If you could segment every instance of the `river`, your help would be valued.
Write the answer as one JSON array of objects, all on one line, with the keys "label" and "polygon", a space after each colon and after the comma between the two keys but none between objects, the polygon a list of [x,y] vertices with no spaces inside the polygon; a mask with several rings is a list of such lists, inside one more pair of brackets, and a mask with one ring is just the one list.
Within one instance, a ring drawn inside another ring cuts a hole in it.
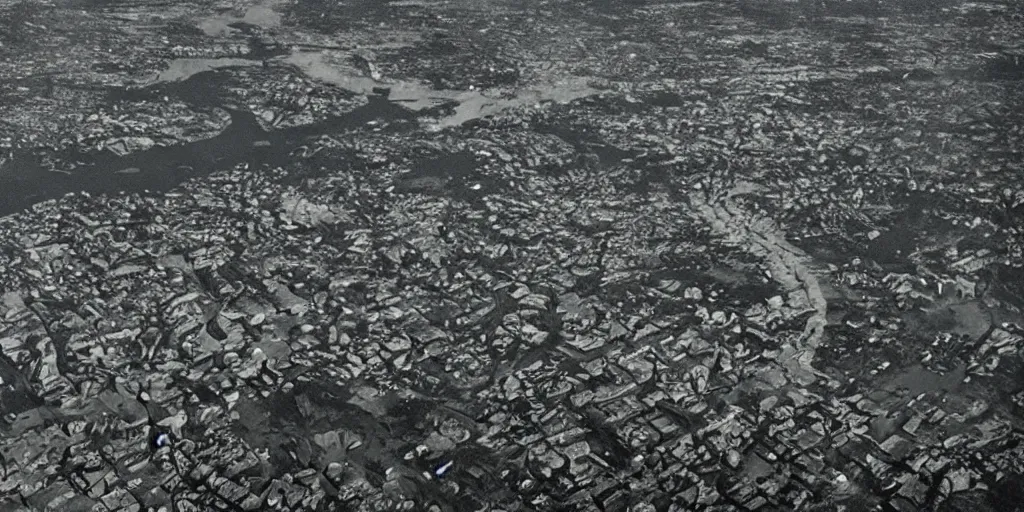
[{"label": "river", "polygon": [[[150,191],[157,192],[169,190],[186,180],[230,168],[241,163],[274,167],[285,164],[290,159],[289,154],[306,139],[321,133],[333,133],[361,126],[372,120],[393,120],[413,117],[409,111],[377,95],[370,95],[368,103],[344,115],[328,119],[316,124],[269,131],[262,128],[253,113],[224,107],[230,114],[231,121],[227,128],[214,137],[180,145],[154,147],[147,150],[121,156],[111,152],[76,154],[74,159],[82,164],[72,173],[55,172],[40,163],[37,156],[29,152],[18,154],[0,170],[0,215],[12,214],[46,200],[60,197],[73,192],[86,192],[95,194]],[[193,76],[190,80],[205,79],[204,73]],[[187,82],[178,90],[189,90]]]},{"label": "river", "polygon": [[[157,147],[121,156],[111,152],[95,153],[72,152],[70,160],[82,163],[74,172],[55,172],[42,164],[38,156],[29,150],[17,153],[0,168],[0,216],[12,214],[38,203],[74,192],[107,193],[150,191],[168,191],[185,180],[246,163],[257,169],[264,165],[273,167],[285,164],[291,151],[309,138],[357,128],[371,121],[418,120],[420,111],[444,104],[455,104],[454,112],[423,127],[429,130],[449,128],[514,107],[550,101],[565,102],[600,93],[581,78],[521,88],[514,97],[500,97],[496,91],[460,91],[431,89],[427,84],[406,80],[376,80],[338,66],[322,52],[296,52],[272,59],[272,65],[289,67],[311,78],[368,97],[368,103],[348,113],[310,125],[270,130],[263,129],[251,112],[232,108],[220,99],[220,87],[235,67],[257,65],[259,61],[232,58],[218,59],[174,59],[144,86],[110,90],[109,98],[113,102],[165,94],[199,108],[223,108],[231,114],[231,124],[215,137],[179,145]],[[417,122],[401,125],[406,129],[417,127]]]}]

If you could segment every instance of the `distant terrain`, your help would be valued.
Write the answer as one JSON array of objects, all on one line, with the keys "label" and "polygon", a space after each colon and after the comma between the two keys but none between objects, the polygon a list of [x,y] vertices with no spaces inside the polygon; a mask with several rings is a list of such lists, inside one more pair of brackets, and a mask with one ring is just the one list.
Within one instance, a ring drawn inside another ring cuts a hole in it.
[{"label": "distant terrain", "polygon": [[103,0],[0,2],[0,509],[70,511],[310,510],[315,511],[1011,511],[1024,509],[1024,7],[1016,2],[821,0],[664,1],[545,0],[176,2]]}]

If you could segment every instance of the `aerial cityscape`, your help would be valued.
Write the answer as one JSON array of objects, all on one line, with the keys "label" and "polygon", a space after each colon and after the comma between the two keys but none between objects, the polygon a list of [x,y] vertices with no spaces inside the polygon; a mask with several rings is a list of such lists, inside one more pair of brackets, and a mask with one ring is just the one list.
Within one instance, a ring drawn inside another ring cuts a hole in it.
[{"label": "aerial cityscape", "polygon": [[0,0],[0,511],[587,511],[614,512],[754,511],[1014,512],[1024,508],[1024,4],[1016,1],[911,0]]}]

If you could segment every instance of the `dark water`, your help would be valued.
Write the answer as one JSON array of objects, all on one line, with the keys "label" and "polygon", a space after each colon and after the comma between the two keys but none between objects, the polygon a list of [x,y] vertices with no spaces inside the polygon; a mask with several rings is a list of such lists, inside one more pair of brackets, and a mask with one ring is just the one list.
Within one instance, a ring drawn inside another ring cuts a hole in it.
[{"label": "dark water", "polygon": [[913,397],[922,393],[934,393],[956,391],[960,386],[967,373],[966,363],[961,365],[944,374],[935,373],[919,365],[912,366],[902,371],[884,385],[885,389],[894,391],[902,389],[906,391],[906,396]]},{"label": "dark water", "polygon": [[221,72],[212,71],[199,74],[184,82],[158,85],[151,90],[118,91],[111,95],[124,99],[133,96],[172,95],[199,108],[221,107],[228,111],[231,117],[230,125],[216,137],[181,145],[166,147],[157,146],[148,150],[121,156],[108,152],[93,154],[69,154],[66,159],[80,164],[72,173],[53,172],[43,165],[37,155],[27,152],[17,155],[0,169],[0,216],[17,212],[43,201],[60,197],[73,192],[87,192],[93,194],[110,194],[119,192],[166,191],[191,178],[230,168],[241,163],[273,167],[283,165],[292,160],[291,152],[306,139],[328,133],[337,133],[359,128],[371,121],[411,121],[417,119],[414,113],[378,95],[370,95],[368,103],[350,112],[312,125],[268,131],[263,129],[252,112],[232,109],[224,105],[218,105],[217,82],[225,77]]}]

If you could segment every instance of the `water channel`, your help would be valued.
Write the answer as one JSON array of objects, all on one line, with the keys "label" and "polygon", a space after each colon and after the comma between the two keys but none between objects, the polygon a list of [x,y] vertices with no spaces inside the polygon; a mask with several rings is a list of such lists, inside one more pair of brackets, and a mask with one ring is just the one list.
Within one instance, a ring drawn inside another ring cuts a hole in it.
[{"label": "water channel", "polygon": [[0,216],[16,213],[37,203],[74,192],[107,193],[169,190],[185,180],[229,168],[240,163],[274,166],[286,164],[292,150],[309,138],[358,128],[372,121],[414,121],[397,125],[398,129],[413,129],[424,112],[440,105],[454,105],[454,111],[425,127],[434,130],[452,127],[514,107],[551,101],[564,102],[599,93],[582,79],[524,89],[512,98],[493,96],[485,91],[436,90],[423,83],[408,81],[379,81],[335,66],[319,52],[297,52],[269,60],[271,64],[290,67],[314,79],[368,97],[366,104],[347,113],[310,125],[269,130],[263,129],[252,112],[231,107],[219,98],[220,84],[228,79],[233,68],[260,65],[260,61],[233,58],[217,59],[176,59],[141,87],[114,89],[109,94],[111,102],[161,96],[169,96],[199,108],[223,108],[231,114],[231,124],[215,137],[175,146],[159,146],[143,151],[121,155],[110,152],[96,153],[73,153],[65,159],[79,164],[74,172],[56,172],[40,162],[39,156],[28,151],[17,154],[0,168]]}]

